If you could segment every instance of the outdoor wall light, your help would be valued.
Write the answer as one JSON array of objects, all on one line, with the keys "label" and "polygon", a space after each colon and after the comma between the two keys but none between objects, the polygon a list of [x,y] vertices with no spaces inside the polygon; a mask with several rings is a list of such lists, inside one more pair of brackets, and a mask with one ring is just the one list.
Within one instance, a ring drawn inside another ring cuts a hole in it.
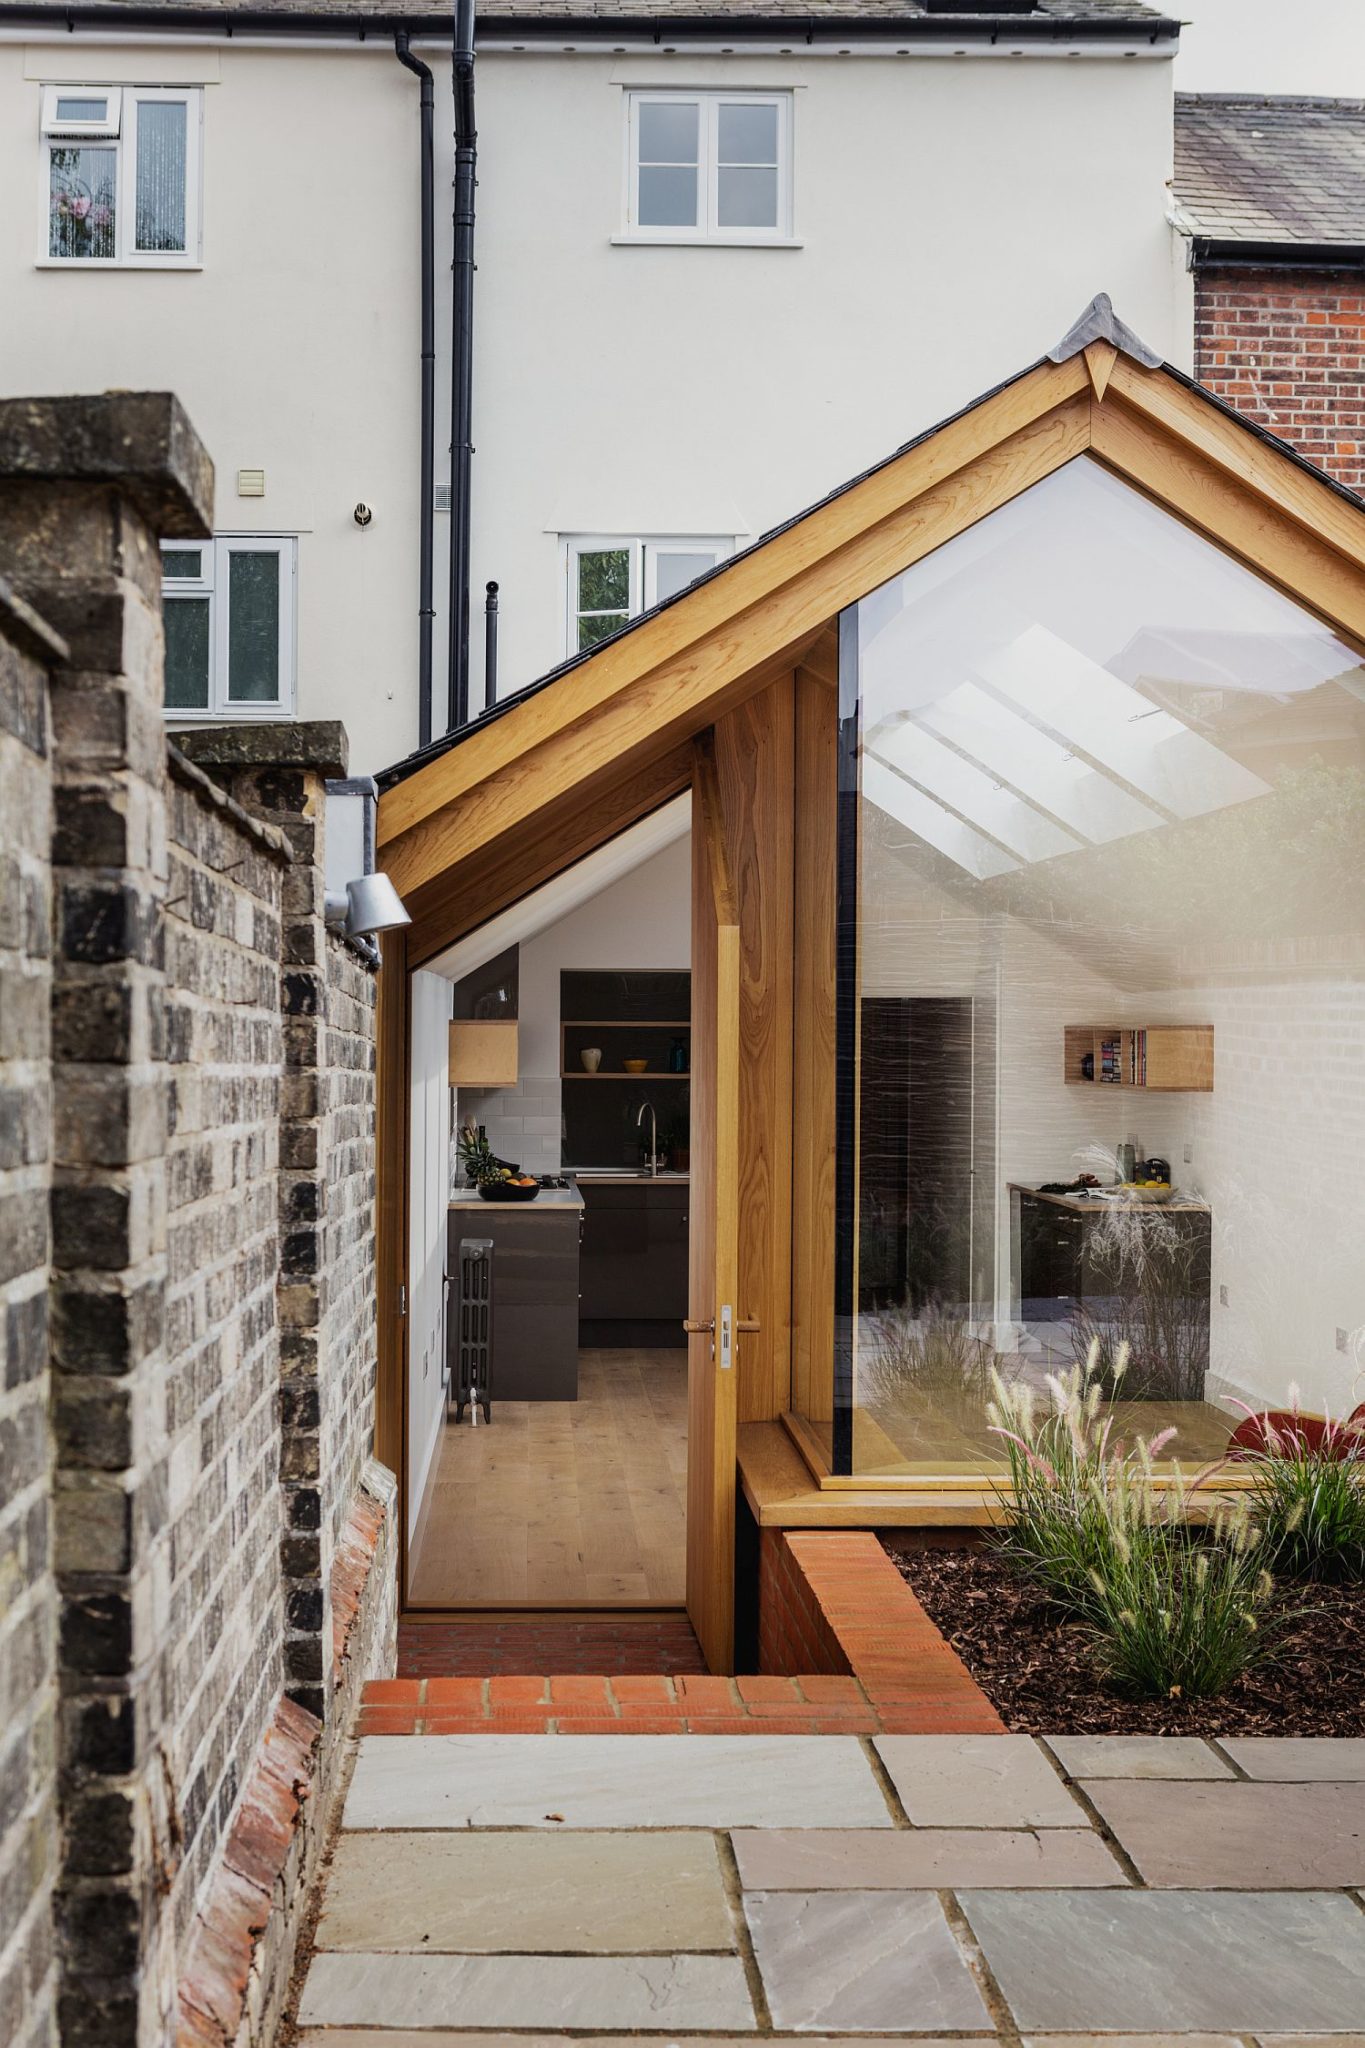
[{"label": "outdoor wall light", "polygon": [[361,938],[411,923],[411,919],[397,891],[387,875],[381,871],[368,874],[347,882],[344,891],[327,891],[324,902],[325,921],[329,927],[342,931],[349,938]]}]

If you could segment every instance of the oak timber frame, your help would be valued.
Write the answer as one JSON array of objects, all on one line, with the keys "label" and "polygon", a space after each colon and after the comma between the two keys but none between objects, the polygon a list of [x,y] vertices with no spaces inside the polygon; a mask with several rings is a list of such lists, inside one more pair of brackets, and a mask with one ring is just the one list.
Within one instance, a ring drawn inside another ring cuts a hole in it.
[{"label": "oak timber frame", "polygon": [[[1060,362],[1041,362],[457,739],[414,760],[380,797],[377,856],[410,907],[413,925],[384,939],[378,1051],[378,1456],[404,1474],[409,975],[450,944],[708,774],[728,845],[738,933],[739,1041],[737,1164],[739,1314],[759,1327],[739,1343],[734,1416],[739,1433],[790,1414],[830,1419],[834,1330],[834,1004],[837,619],[845,608],[1079,455],[1089,455],[1358,644],[1365,643],[1365,511],[1305,464],[1165,366],[1148,368],[1106,340],[1095,340]],[[689,1576],[708,1580],[708,1650],[719,1668],[732,1597],[733,1515],[728,1530],[689,1531]],[[986,1519],[959,1483],[924,1505],[924,1521]],[[899,1482],[843,1481],[846,1515]],[[859,1507],[863,1526],[907,1516]]]}]

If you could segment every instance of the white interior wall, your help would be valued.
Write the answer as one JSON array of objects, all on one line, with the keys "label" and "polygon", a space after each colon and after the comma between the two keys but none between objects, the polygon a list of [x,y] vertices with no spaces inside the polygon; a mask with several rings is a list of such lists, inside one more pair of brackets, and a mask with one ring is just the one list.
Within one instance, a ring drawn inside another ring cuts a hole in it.
[{"label": "white interior wall", "polygon": [[461,1123],[483,1124],[494,1151],[536,1173],[554,1172],[574,1163],[561,1157],[560,1018],[560,975],[563,970],[686,970],[690,965],[691,833],[668,845],[519,947],[519,1080],[513,1089],[457,1091],[457,1114]]},{"label": "white interior wall", "polygon": [[449,1146],[448,1027],[451,1011],[451,983],[431,972],[417,971],[411,979],[411,1119],[408,1319],[409,1327],[408,1416],[408,1541],[413,1540],[445,1407],[445,1279],[449,1175]]}]

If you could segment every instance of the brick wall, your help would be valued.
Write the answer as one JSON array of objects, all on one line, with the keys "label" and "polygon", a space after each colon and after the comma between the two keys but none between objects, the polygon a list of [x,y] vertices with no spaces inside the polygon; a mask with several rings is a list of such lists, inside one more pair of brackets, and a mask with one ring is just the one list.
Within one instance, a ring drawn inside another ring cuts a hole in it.
[{"label": "brick wall", "polygon": [[1220,268],[1210,262],[1196,272],[1196,378],[1219,397],[1280,436],[1332,476],[1353,489],[1365,489],[1365,380],[1362,376],[1362,349],[1365,342],[1365,281],[1358,272],[1289,272]]},{"label": "brick wall", "polygon": [[[347,1715],[363,1678],[392,1660],[394,1558],[387,1476],[366,1461],[374,1388],[372,1179],[374,979],[366,963],[322,925],[323,779],[345,769],[340,728],[252,728],[253,768],[217,780],[168,744],[161,708],[160,535],[207,531],[212,471],[173,398],[117,394],[98,400],[0,401],[0,547],[14,586],[0,585],[0,1624],[0,2039],[38,2048],[168,2048],[173,2039],[262,2043],[279,2008],[304,1894],[341,1772]],[[270,1876],[227,1868],[275,1782],[301,1836]],[[208,2014],[185,1992],[191,1964],[214,1985]],[[311,1746],[311,1796],[301,1806],[291,1784]]]},{"label": "brick wall", "polygon": [[54,1784],[56,1592],[51,1559],[52,1447],[48,1420],[50,1387],[46,1338],[50,1188],[50,952],[52,797],[45,661],[65,650],[0,589],[0,813],[6,828],[0,855],[0,1311],[0,1903],[0,2039],[19,2048],[47,2048],[57,2039],[51,1905],[57,1846]]}]

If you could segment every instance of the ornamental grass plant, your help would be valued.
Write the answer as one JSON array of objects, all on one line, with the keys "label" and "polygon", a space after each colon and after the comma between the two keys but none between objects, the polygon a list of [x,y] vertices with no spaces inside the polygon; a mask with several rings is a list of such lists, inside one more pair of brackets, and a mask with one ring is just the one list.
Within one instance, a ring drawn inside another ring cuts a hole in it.
[{"label": "ornamental grass plant", "polygon": [[1300,1417],[1298,1388],[1290,1386],[1288,1409],[1280,1415],[1244,1410],[1257,1424],[1259,1441],[1240,1451],[1239,1466],[1251,1478],[1250,1505],[1267,1565],[1284,1576],[1326,1583],[1343,1583],[1365,1579],[1365,1431],[1354,1421]]},{"label": "ornamental grass plant", "polygon": [[1115,1689],[1141,1697],[1205,1697],[1222,1691],[1270,1645],[1263,1623],[1273,1589],[1246,1504],[1217,1509],[1207,1529],[1190,1526],[1191,1493],[1177,1468],[1159,1485],[1155,1462],[1176,1433],[1172,1429],[1127,1443],[1118,1436],[1106,1400],[1107,1387],[1122,1382],[1126,1353],[1105,1360],[1093,1344],[1084,1362],[1046,1381],[1049,1403],[1043,1408],[1032,1388],[995,1377],[988,1420],[1005,1445],[1013,1486],[1000,1547],[1007,1558],[1088,1632],[1097,1668]]}]

